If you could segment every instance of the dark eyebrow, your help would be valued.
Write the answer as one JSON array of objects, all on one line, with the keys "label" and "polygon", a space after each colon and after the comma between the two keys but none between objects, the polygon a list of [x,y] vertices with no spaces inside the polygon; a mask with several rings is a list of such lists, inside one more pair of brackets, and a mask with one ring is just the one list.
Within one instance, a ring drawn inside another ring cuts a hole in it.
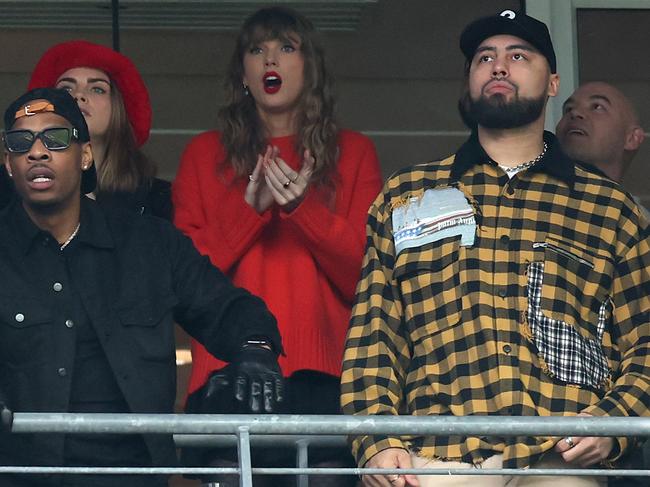
[{"label": "dark eyebrow", "polygon": [[530,52],[539,52],[535,48],[530,45],[526,44],[514,44],[512,45],[508,45],[506,48],[507,51],[516,50],[524,50]]},{"label": "dark eyebrow", "polygon": [[[530,52],[540,52],[532,46],[527,44],[515,44],[506,46],[505,51],[520,50],[524,50]],[[495,51],[497,50],[495,46],[491,46],[487,45],[488,46],[481,46],[476,49],[475,54],[481,53],[487,51]]]},{"label": "dark eyebrow", "polygon": [[604,95],[597,94],[595,95],[590,96],[590,100],[598,100],[606,102],[607,104],[611,106],[611,101],[608,97]]},{"label": "dark eyebrow", "polygon": [[[106,83],[106,84],[110,85],[110,83],[107,79],[103,78],[88,78],[87,81],[88,83],[101,82]],[[63,82],[63,81],[75,84],[78,82],[75,78],[61,78],[56,82],[58,83]]]},{"label": "dark eyebrow", "polygon": [[487,51],[496,51],[496,48],[493,46],[481,46],[477,48],[474,55]]}]

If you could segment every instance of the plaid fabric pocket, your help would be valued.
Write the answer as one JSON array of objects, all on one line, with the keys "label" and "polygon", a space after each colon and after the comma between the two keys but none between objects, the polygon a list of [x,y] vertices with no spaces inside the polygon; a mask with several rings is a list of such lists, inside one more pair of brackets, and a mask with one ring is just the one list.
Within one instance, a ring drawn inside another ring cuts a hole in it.
[{"label": "plaid fabric pocket", "polygon": [[528,303],[527,316],[534,342],[541,356],[546,363],[551,374],[558,379],[566,383],[582,385],[601,388],[610,373],[608,362],[601,345],[609,311],[609,299],[602,303],[598,315],[597,336],[590,338],[583,336],[577,329],[563,321],[553,319],[546,316],[541,305],[542,288],[544,276],[544,262],[531,262],[528,269]]}]

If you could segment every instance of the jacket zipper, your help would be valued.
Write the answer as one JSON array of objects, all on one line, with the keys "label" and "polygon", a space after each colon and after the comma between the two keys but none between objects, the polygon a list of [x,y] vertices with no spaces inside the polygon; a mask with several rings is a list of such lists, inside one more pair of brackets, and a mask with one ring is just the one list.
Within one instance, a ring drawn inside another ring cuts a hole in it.
[{"label": "jacket zipper", "polygon": [[545,242],[534,242],[532,245],[533,249],[543,248],[551,250],[563,256],[580,263],[588,266],[589,268],[594,269],[594,264],[574,254],[555,245]]}]

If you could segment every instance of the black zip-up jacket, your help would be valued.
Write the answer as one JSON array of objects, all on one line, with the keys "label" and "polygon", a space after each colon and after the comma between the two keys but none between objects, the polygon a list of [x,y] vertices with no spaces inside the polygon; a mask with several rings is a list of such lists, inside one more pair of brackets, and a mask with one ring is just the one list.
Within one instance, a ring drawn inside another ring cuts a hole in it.
[{"label": "black zip-up jacket", "polygon": [[[0,213],[0,386],[11,409],[17,412],[66,412],[68,405],[75,350],[75,326],[70,326],[69,313],[81,305],[88,316],[130,410],[135,413],[172,413],[176,393],[174,320],[220,359],[231,361],[245,339],[254,336],[268,337],[278,351],[282,349],[275,320],[260,299],[232,285],[228,278],[210,264],[208,258],[199,255],[188,238],[163,219],[138,215],[131,211],[107,211],[88,198],[82,197],[79,233],[63,251],[53,237],[35,227],[17,200]],[[0,464],[27,464],[60,465],[63,460],[64,435],[0,434]],[[173,441],[170,435],[148,435],[145,440],[154,465],[171,465],[176,461]]]}]

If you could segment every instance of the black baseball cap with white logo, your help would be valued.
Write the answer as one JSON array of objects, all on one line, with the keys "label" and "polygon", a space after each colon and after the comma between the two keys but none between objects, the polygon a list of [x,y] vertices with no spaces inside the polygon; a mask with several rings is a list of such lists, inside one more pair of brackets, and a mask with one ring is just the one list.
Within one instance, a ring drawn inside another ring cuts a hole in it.
[{"label": "black baseball cap with white logo", "polygon": [[460,38],[460,47],[467,60],[471,61],[478,47],[485,39],[497,35],[513,35],[526,41],[534,47],[547,59],[551,73],[557,73],[556,56],[547,26],[542,22],[523,13],[510,10],[504,10],[499,14],[481,18],[470,23],[463,31]]}]

